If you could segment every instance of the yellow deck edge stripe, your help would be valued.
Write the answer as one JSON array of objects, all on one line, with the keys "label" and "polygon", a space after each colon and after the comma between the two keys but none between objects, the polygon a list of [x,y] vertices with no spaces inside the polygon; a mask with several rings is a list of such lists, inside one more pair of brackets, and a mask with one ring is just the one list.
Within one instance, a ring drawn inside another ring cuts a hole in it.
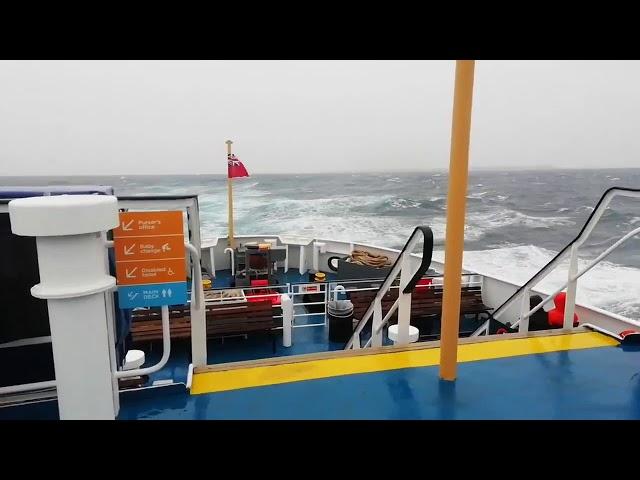
[{"label": "yellow deck edge stripe", "polygon": [[[415,350],[315,360],[295,363],[251,367],[240,369],[206,372],[194,374],[191,391],[193,395],[317,379],[354,374],[384,371],[406,368],[433,366],[439,363],[440,347]],[[458,362],[467,362],[553,352],[612,346],[618,345],[617,340],[595,332],[510,339],[464,344],[460,345],[458,351]]]}]

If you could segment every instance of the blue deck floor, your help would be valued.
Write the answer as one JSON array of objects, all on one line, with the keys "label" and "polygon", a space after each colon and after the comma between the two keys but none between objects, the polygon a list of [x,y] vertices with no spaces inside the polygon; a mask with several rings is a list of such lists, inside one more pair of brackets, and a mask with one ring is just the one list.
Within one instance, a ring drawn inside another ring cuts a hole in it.
[{"label": "blue deck floor", "polygon": [[460,364],[457,383],[443,382],[438,379],[438,367],[424,367],[336,377],[216,393],[190,396],[182,393],[170,395],[150,401],[129,399],[123,402],[120,418],[125,419],[372,419],[640,419],[640,350],[620,347],[604,347],[479,361]]},{"label": "blue deck floor", "polygon": [[[437,366],[414,368],[344,376],[193,396],[179,386],[122,394],[119,419],[640,419],[640,348],[605,347],[460,363],[458,380],[454,383],[439,381]],[[57,419],[56,401],[10,408],[0,408],[0,419]]]}]

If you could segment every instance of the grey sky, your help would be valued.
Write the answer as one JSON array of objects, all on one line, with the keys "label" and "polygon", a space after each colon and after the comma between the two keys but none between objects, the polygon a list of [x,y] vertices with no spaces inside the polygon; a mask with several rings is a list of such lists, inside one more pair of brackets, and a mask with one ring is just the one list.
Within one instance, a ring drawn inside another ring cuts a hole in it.
[{"label": "grey sky", "polygon": [[[448,167],[452,100],[455,62],[447,61],[1,61],[0,72],[0,175],[226,173],[225,139],[235,140],[234,151],[252,173],[396,170],[425,170]],[[477,61],[470,158],[471,168],[546,166],[581,168],[640,166],[640,120],[640,61]]]}]

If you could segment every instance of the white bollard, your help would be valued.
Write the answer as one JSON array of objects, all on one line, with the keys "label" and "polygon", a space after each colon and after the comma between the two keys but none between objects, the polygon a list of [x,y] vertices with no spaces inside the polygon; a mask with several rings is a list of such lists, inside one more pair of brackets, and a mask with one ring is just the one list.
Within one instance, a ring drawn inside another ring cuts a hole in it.
[{"label": "white bollard", "polygon": [[114,345],[109,341],[104,292],[115,287],[115,278],[109,275],[106,258],[107,252],[100,233],[118,226],[117,198],[113,196],[93,195],[63,195],[17,199],[8,203],[12,232],[17,235],[36,237],[40,282],[30,290],[33,296],[47,300],[48,307],[60,419],[115,419],[117,412],[117,383],[111,370],[110,358],[116,355]]},{"label": "white bollard", "polygon": [[283,347],[290,347],[292,344],[292,333],[293,317],[294,309],[292,299],[286,294],[281,294],[281,306],[283,314]]}]

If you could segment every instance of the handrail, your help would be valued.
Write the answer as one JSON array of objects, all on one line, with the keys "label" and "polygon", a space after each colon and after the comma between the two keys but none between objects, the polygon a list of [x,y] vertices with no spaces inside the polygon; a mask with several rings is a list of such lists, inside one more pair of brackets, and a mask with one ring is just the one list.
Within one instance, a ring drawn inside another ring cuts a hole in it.
[{"label": "handrail", "polygon": [[188,250],[193,257],[192,261],[193,265],[192,282],[192,290],[191,297],[192,301],[195,294],[195,302],[193,302],[196,309],[201,309],[201,299],[199,293],[199,291],[203,289],[202,281],[201,258],[200,253],[195,247],[195,246],[188,242],[185,242],[185,249]]},{"label": "handrail", "polygon": [[130,377],[147,375],[154,373],[162,369],[169,359],[171,350],[169,312],[167,304],[161,307],[162,323],[163,355],[158,363],[149,367],[130,370],[120,370],[113,373],[114,377],[118,379]]},{"label": "handrail", "polygon": [[432,258],[433,244],[433,231],[427,226],[418,226],[413,231],[402,250],[399,254],[390,270],[362,318],[358,323],[350,339],[345,346],[345,350],[352,348],[357,337],[359,343],[359,335],[368,321],[372,317],[376,301],[380,301],[387,292],[392,284],[396,279],[402,268],[402,261],[407,251],[411,252],[415,246],[418,240],[418,232],[422,233],[424,238],[421,262],[420,266],[403,291],[403,293],[407,293],[411,292],[417,283],[430,266]]},{"label": "handrail", "polygon": [[[576,248],[582,245],[589,237],[613,198],[620,196],[634,198],[640,198],[640,189],[634,189],[622,187],[611,187],[603,194],[577,236],[570,242],[550,261],[535,274],[494,311],[493,317],[496,321],[501,314],[512,305],[525,289],[530,289],[537,284],[548,275],[575,245]],[[573,281],[585,273],[603,258],[633,235],[629,234],[612,246],[599,257],[586,269],[581,273],[572,277]],[[486,323],[477,329],[472,336],[476,336],[480,332],[488,328]],[[540,308],[542,304],[536,306],[535,311],[528,313],[531,315]]]},{"label": "handrail", "polygon": [[570,281],[575,281],[594,267],[627,240],[639,234],[640,234],[640,226],[624,236],[595,259],[589,263],[589,265],[575,275],[573,275],[558,288],[545,299],[511,325],[511,328],[517,327],[522,320],[528,318],[553,299],[556,295],[564,290]]}]

